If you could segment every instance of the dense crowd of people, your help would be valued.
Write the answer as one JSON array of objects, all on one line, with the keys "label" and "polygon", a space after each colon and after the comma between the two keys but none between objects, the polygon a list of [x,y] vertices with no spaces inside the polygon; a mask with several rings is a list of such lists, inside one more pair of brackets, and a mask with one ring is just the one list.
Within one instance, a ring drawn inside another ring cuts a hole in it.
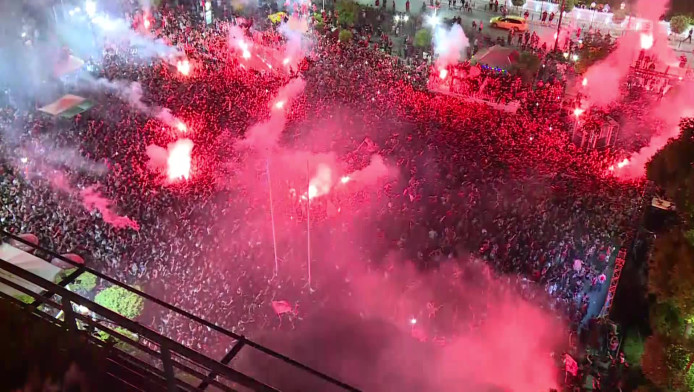
[{"label": "dense crowd of people", "polygon": [[[497,274],[513,278],[523,295],[568,320],[576,331],[585,326],[590,296],[609,276],[611,258],[640,200],[638,185],[619,181],[607,174],[614,155],[580,150],[570,142],[563,102],[563,84],[558,80],[528,85],[489,70],[471,83],[473,90],[488,82],[490,94],[511,94],[522,103],[515,114],[425,90],[420,65],[407,65],[398,59],[368,47],[339,43],[333,35],[319,36],[302,64],[288,71],[254,70],[241,66],[242,60],[229,43],[227,21],[204,27],[190,21],[181,10],[169,10],[159,14],[155,32],[183,51],[195,69],[186,77],[164,61],[138,61],[128,52],[113,50],[99,62],[94,80],[139,82],[146,106],[167,108],[187,125],[194,144],[192,179],[169,184],[148,166],[146,146],[171,143],[173,131],[157,118],[133,107],[117,90],[77,84],[78,92],[96,103],[92,109],[67,120],[5,106],[0,114],[3,155],[0,221],[7,230],[38,235],[42,245],[62,253],[80,253],[92,267],[235,332],[251,335],[270,329],[291,327],[332,300],[319,292],[350,294],[350,272],[341,270],[337,282],[320,277],[334,275],[333,249],[325,249],[331,238],[350,238],[349,246],[372,268],[387,270],[391,254],[425,269],[436,269],[452,260],[483,259]],[[264,169],[249,169],[250,154],[236,147],[248,128],[266,118],[272,94],[297,76],[307,81],[303,93],[292,102],[280,148],[310,151],[316,147],[315,129],[329,124],[329,147],[352,171],[364,167],[376,152],[399,174],[353,193],[330,193],[310,203],[314,287],[307,286],[306,266],[307,206],[289,196],[290,181],[273,190],[278,224],[281,272],[275,277],[272,263],[274,251],[267,194],[244,176],[252,170],[258,183],[266,182]],[[141,321],[191,347],[218,356],[227,349],[203,327],[156,309],[147,308]],[[408,312],[429,320],[428,339],[454,333],[444,311],[431,315],[431,304],[455,303],[443,294]],[[103,220],[103,213],[84,208],[79,192],[92,185],[116,212],[137,223],[123,227]],[[278,34],[255,32],[246,24],[248,40],[283,43]],[[294,310],[278,317],[271,303],[278,300],[290,302]]]}]

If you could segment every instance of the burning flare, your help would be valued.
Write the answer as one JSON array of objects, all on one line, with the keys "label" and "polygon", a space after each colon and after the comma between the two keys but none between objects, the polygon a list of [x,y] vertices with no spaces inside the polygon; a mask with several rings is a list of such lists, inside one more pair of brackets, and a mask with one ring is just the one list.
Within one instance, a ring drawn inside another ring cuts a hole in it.
[{"label": "burning flare", "polygon": [[185,179],[186,180],[190,178],[191,164],[191,155],[194,144],[190,139],[180,139],[173,144],[170,149],[167,161],[167,173],[169,180],[174,181],[181,179]]},{"label": "burning flare", "polygon": [[191,70],[191,66],[188,60],[184,59],[185,60],[179,61],[177,63],[177,69],[179,73],[185,76],[189,75]]}]

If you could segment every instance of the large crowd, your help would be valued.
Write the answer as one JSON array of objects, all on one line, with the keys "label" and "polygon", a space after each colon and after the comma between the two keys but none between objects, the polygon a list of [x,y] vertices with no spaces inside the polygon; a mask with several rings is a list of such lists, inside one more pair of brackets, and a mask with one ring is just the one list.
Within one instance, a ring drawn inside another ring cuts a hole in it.
[{"label": "large crowd", "polygon": [[[196,68],[185,78],[166,62],[139,62],[128,53],[115,50],[98,62],[95,78],[139,82],[146,105],[167,108],[186,123],[195,144],[192,180],[167,185],[148,165],[146,146],[171,143],[171,133],[161,121],[133,107],[113,90],[88,88],[77,92],[95,102],[95,107],[68,120],[10,107],[1,108],[0,125],[4,131],[0,221],[6,230],[35,234],[46,248],[81,254],[92,267],[235,332],[252,335],[264,330],[297,326],[300,319],[326,305],[320,290],[349,293],[349,278],[338,284],[321,281],[321,273],[331,270],[333,249],[322,249],[320,238],[351,238],[356,252],[374,268],[387,269],[385,256],[395,254],[421,268],[434,269],[450,260],[482,259],[499,274],[516,279],[521,294],[567,319],[575,330],[585,327],[590,295],[609,275],[610,261],[641,198],[637,184],[621,182],[607,174],[614,157],[608,153],[580,150],[570,142],[561,81],[553,80],[527,85],[507,74],[483,73],[489,82],[512,87],[521,104],[514,114],[423,89],[421,64],[410,65],[371,47],[339,43],[333,35],[319,36],[304,61],[291,73],[245,69],[228,45],[228,21],[205,26],[190,21],[181,10],[169,10],[157,16],[157,33],[182,50]],[[313,138],[304,137],[309,130],[330,121],[332,150],[353,170],[367,165],[370,154],[379,153],[400,174],[347,197],[331,194],[315,200],[310,208],[314,271],[313,287],[307,287],[306,266],[306,211],[302,204],[293,212],[275,189],[279,229],[293,234],[280,237],[281,264],[303,266],[274,276],[272,235],[268,221],[268,197],[239,176],[249,156],[234,147],[248,128],[266,117],[272,93],[298,75],[306,81],[305,91],[291,103],[281,148],[311,150]],[[225,348],[202,327],[149,307],[140,321],[190,346],[218,356]],[[95,185],[118,213],[137,222],[137,227],[117,227],[102,219],[102,214],[83,208],[78,190]],[[103,170],[59,159],[49,164],[31,162],[71,148]],[[282,299],[297,307],[292,322],[280,324],[271,303]],[[256,33],[256,40],[277,41],[277,33]],[[443,330],[434,316],[430,328]],[[437,304],[454,299],[431,298]],[[507,89],[487,89],[505,95]],[[338,205],[343,215],[330,210]]]}]

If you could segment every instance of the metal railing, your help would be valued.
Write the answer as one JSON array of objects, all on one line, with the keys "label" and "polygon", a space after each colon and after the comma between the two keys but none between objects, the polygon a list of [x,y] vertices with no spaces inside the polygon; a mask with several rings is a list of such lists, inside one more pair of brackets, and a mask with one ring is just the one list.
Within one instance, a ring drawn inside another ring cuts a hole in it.
[{"label": "metal railing", "polygon": [[[205,390],[211,386],[216,390],[227,391],[236,391],[242,386],[243,390],[262,391],[279,391],[274,388],[234,369],[228,365],[244,348],[257,350],[331,386],[330,390],[340,390],[358,392],[358,389],[257,343],[131,287],[54,252],[31,243],[0,228],[0,234],[78,268],[55,284],[0,258],[0,283],[33,298],[33,302],[22,306],[31,307],[34,313],[67,329],[86,332],[94,343],[104,344],[103,336],[107,335],[109,340],[119,351],[120,356],[148,371],[166,385],[167,390]],[[73,282],[83,273],[90,273],[106,282],[124,289],[150,302],[219,333],[233,340],[233,345],[223,358],[218,361],[200,353],[67,289],[67,285]],[[41,288],[42,292],[37,293],[16,282],[20,279]],[[7,294],[0,293],[0,298],[18,301]]]}]

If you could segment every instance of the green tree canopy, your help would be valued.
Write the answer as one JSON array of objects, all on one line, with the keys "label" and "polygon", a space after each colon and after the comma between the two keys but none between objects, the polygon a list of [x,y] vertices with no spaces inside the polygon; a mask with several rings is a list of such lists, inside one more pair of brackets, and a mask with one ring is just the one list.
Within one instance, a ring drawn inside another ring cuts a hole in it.
[{"label": "green tree canopy", "polygon": [[644,350],[644,340],[642,336],[636,331],[629,331],[626,335],[623,344],[623,350],[626,358],[629,363],[633,365],[637,365],[641,363],[641,358],[643,354]]},{"label": "green tree canopy", "polygon": [[578,56],[578,60],[575,65],[575,68],[578,73],[583,73],[590,67],[596,63],[604,59],[614,50],[615,46],[613,41],[602,38],[592,38],[590,36],[584,40],[583,46],[579,49]]},{"label": "green tree canopy", "polygon": [[[94,302],[111,310],[129,319],[134,319],[141,314],[144,307],[144,302],[143,298],[119,286],[113,286],[100,291],[95,297]],[[136,285],[135,289],[140,289]]]},{"label": "green tree canopy", "polygon": [[352,38],[353,38],[353,34],[350,30],[346,29],[342,29],[339,33],[339,41],[342,43],[346,43],[351,42]]},{"label": "green tree canopy", "polygon": [[669,338],[658,334],[655,334],[647,339],[644,346],[644,352],[641,363],[643,372],[650,381],[661,390],[666,391],[690,391],[694,390],[694,379],[692,369],[686,370],[689,363],[689,350],[675,340]]},{"label": "green tree canopy", "polygon": [[676,34],[680,34],[686,31],[690,23],[689,17],[682,15],[678,15],[671,18],[670,23],[670,27],[672,32]]},{"label": "green tree canopy", "polygon": [[661,304],[669,301],[680,314],[682,318],[687,319],[694,315],[694,249],[684,236],[681,230],[676,228],[666,233],[658,236],[656,240],[653,255],[649,261],[648,289],[650,293],[655,295],[656,301]]},{"label": "green tree canopy", "polygon": [[519,7],[523,6],[526,2],[526,0],[513,0],[511,1],[514,6]]},{"label": "green tree canopy", "polygon": [[346,26],[353,26],[356,22],[357,16],[359,12],[359,6],[356,2],[349,0],[339,0],[336,4],[336,10],[338,13],[338,21],[341,25]]},{"label": "green tree canopy", "polygon": [[572,11],[575,6],[575,0],[565,0],[564,11],[567,12],[567,13]]},{"label": "green tree canopy", "polygon": [[432,35],[430,30],[426,28],[423,28],[416,31],[414,39],[414,46],[421,48],[426,48],[430,47],[432,40]]}]

